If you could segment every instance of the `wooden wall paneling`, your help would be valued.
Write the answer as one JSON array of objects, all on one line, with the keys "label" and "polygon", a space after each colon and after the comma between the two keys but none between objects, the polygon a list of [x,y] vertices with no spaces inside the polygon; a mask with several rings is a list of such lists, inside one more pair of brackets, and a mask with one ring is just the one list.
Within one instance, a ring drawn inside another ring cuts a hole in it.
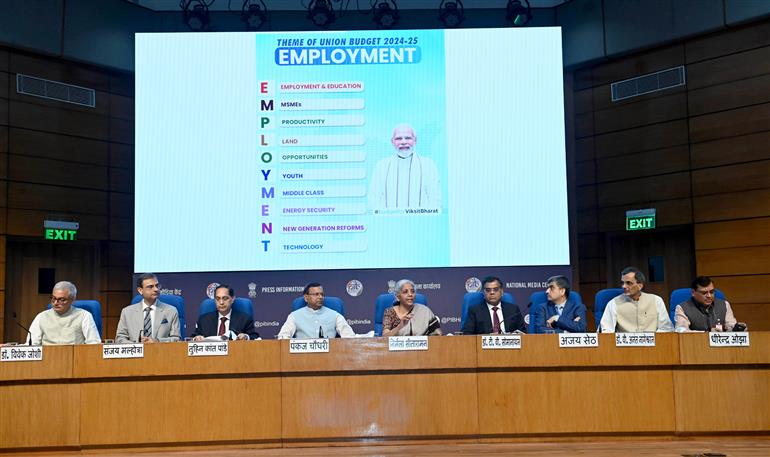
[{"label": "wooden wall paneling", "polygon": [[[0,436],[5,437],[0,444],[0,448],[29,448],[78,446],[80,439],[80,424],[78,420],[80,413],[80,384],[42,384],[40,385],[8,385],[0,389],[0,410],[4,411],[0,416]],[[28,362],[17,362],[23,364]]]},{"label": "wooden wall paneling", "polygon": [[585,234],[578,239],[578,248],[582,257],[595,257],[604,258],[606,251],[604,235],[599,234]]},{"label": "wooden wall paneling", "polygon": [[134,73],[132,72],[115,71],[109,73],[108,78],[109,76],[110,92],[112,93],[134,98]]},{"label": "wooden wall paneling", "polygon": [[575,140],[575,158],[576,162],[594,160],[594,137],[587,137]]},{"label": "wooden wall paneling", "polygon": [[8,99],[0,98],[0,125],[9,125],[9,103]]},{"label": "wooden wall paneling", "polygon": [[598,203],[600,207],[604,207],[631,204],[648,201],[652,199],[659,200],[686,198],[690,197],[690,183],[689,172],[681,172],[664,175],[629,179],[616,182],[603,183],[598,185]]},{"label": "wooden wall paneling", "polygon": [[[52,214],[62,214],[64,211],[60,209],[42,210],[35,210],[12,208],[8,208],[7,213],[8,217],[7,232],[10,235],[27,236],[42,238],[43,234],[43,221]],[[105,216],[81,214],[71,214],[80,224],[80,228],[78,232],[78,239],[94,240],[105,239],[108,234],[107,218]],[[4,216],[6,212],[0,211],[0,217]]]},{"label": "wooden wall paneling", "polygon": [[686,69],[687,85],[690,90],[743,79],[770,73],[770,45],[767,46],[727,55],[687,65]]},{"label": "wooden wall paneling", "polygon": [[103,265],[114,266],[133,266],[133,245],[129,243],[116,241],[109,241],[106,245],[107,257],[106,262],[102,262]]},{"label": "wooden wall paneling", "polygon": [[750,49],[770,45],[770,23],[765,21],[743,27],[690,40],[685,45],[687,63],[691,63],[741,52]]},{"label": "wooden wall paneling", "polygon": [[695,232],[695,245],[696,249],[708,249],[764,245],[770,245],[770,217],[720,222],[696,224],[694,228]]},{"label": "wooden wall paneling", "polygon": [[[109,221],[109,240],[126,241],[132,241],[134,233],[133,232],[134,225],[133,224],[133,217],[129,218],[124,218],[112,217]],[[133,244],[131,249],[133,250]]]},{"label": "wooden wall paneling", "polygon": [[687,114],[687,96],[683,92],[669,95],[642,100],[601,110],[595,112],[595,132],[599,134],[651,124],[685,118]]},{"label": "wooden wall paneling", "polygon": [[762,303],[770,303],[770,291],[764,287],[757,287],[757,285],[764,285],[769,283],[770,279],[770,275],[742,275],[738,276],[722,276],[713,279],[716,287],[724,292],[729,302],[733,305],[743,303],[751,304]]},{"label": "wooden wall paneling", "polygon": [[12,73],[19,73],[27,75],[80,86],[102,91],[109,91],[109,79],[106,71],[82,63],[70,62],[45,56],[39,56],[21,52],[11,51],[8,70]]},{"label": "wooden wall paneling", "polygon": [[109,161],[108,152],[108,142],[59,134],[51,132],[39,131],[16,128],[11,128],[9,134],[10,150],[13,154],[29,156],[44,157],[52,159],[62,159],[72,162],[85,163],[103,166],[107,166]]},{"label": "wooden wall paneling", "polygon": [[[264,440],[279,441],[281,429],[281,410],[280,379],[275,377],[241,378],[218,377],[214,378],[154,381],[144,380],[133,382],[98,382],[81,384],[80,442],[84,446],[119,445],[173,444],[194,442],[227,441],[245,443]],[[127,427],[127,416],[148,417],[152,420],[132,420]],[[244,401],[249,405],[238,407],[232,406],[234,402]],[[224,396],[225,401],[216,401]]]},{"label": "wooden wall paneling", "polygon": [[3,71],[0,71],[0,98],[5,98],[5,99],[9,98],[9,86],[10,78],[9,74]]},{"label": "wooden wall paneling", "polygon": [[616,181],[616,180],[642,177],[689,170],[689,149],[686,144],[672,147],[647,151],[625,155],[602,158],[596,160],[597,173],[597,182]]},{"label": "wooden wall paneling", "polygon": [[622,59],[596,66],[593,70],[593,85],[597,86],[630,78],[654,72],[684,64],[684,44],[677,44],[668,47],[657,49],[637,55],[632,58]]},{"label": "wooden wall paneling", "polygon": [[[550,433],[563,433],[567,434],[600,432],[607,433],[671,433],[675,430],[673,382],[671,370],[647,370],[644,374],[631,370],[583,372],[566,370],[550,372],[547,376],[536,372],[479,373],[479,408],[485,413],[479,416],[479,430],[482,435],[493,434],[520,434],[537,435],[546,430]],[[555,404],[568,405],[576,411],[591,409],[592,414],[567,414],[564,409],[547,406]]]},{"label": "wooden wall paneling", "polygon": [[575,116],[575,138],[578,139],[590,136],[594,134],[594,113],[592,112],[587,113],[579,114]]},{"label": "wooden wall paneling", "polygon": [[109,196],[110,216],[114,217],[133,218],[134,212],[134,198],[133,194],[127,194],[116,192],[110,192]]},{"label": "wooden wall paneling", "polygon": [[579,260],[579,266],[581,274],[581,280],[587,282],[601,282],[606,277],[606,273],[605,269],[606,263],[604,258],[593,258],[581,257]]},{"label": "wooden wall paneling", "polygon": [[[0,153],[7,153],[9,149],[9,134],[8,127],[4,125],[0,125]],[[2,177],[5,177],[5,164],[2,164],[3,168],[3,173]]]},{"label": "wooden wall paneling", "polygon": [[731,307],[735,317],[738,322],[743,322],[747,323],[748,329],[753,332],[762,331],[770,331],[770,299],[766,299],[765,303],[734,303],[730,301]]},{"label": "wooden wall paneling", "polygon": [[121,168],[109,167],[109,173],[110,189],[116,191],[124,193],[134,193],[134,172],[133,168]]},{"label": "wooden wall paneling", "polygon": [[573,86],[574,90],[581,90],[586,89],[592,87],[593,83],[593,77],[591,68],[582,68],[584,69],[579,69],[572,72],[573,76]]},{"label": "wooden wall paneling", "polygon": [[693,205],[695,222],[705,222],[745,218],[770,216],[770,188],[749,191],[693,197]]},{"label": "wooden wall paneling", "polygon": [[573,92],[575,113],[576,114],[591,112],[594,110],[593,103],[593,89],[585,89],[583,90],[576,90]]},{"label": "wooden wall paneling", "polygon": [[[399,375],[398,379],[388,375],[360,375],[283,377],[281,386],[283,399],[282,436],[287,440],[334,438],[370,439],[380,437],[432,437],[444,435],[476,435],[479,431],[478,418],[477,373],[420,373]],[[351,408],[345,408],[345,414],[341,414],[338,407],[340,405],[357,405]]]},{"label": "wooden wall paneling", "polygon": [[700,168],[766,159],[770,159],[770,129],[768,131],[692,144],[690,148],[691,152],[692,167],[695,169]]},{"label": "wooden wall paneling", "polygon": [[74,162],[67,160],[56,160],[11,154],[9,158],[9,167],[8,180],[44,184],[58,184],[107,191],[108,187],[108,167]]},{"label": "wooden wall paneling", "polygon": [[696,256],[697,270],[699,274],[710,276],[716,276],[727,275],[731,276],[738,275],[745,275],[766,274],[770,273],[770,246],[756,246],[752,247],[748,247],[702,250],[696,250]]},{"label": "wooden wall paneling", "polygon": [[592,185],[587,186],[583,186],[577,187],[576,192],[576,206],[579,210],[592,208],[596,208],[596,186]]},{"label": "wooden wall paneling", "polygon": [[656,223],[657,227],[662,227],[684,225],[688,224],[692,222],[692,210],[690,197],[670,200],[642,202],[617,206],[601,208],[598,213],[599,224],[597,229],[601,232],[625,231],[625,211],[646,208],[656,208],[657,212],[657,218]]},{"label": "wooden wall paneling", "polygon": [[112,93],[109,94],[110,100],[110,109],[109,113],[111,117],[128,120],[134,120],[134,98],[122,95]]},{"label": "wooden wall paneling", "polygon": [[721,112],[690,117],[689,120],[691,141],[696,143],[715,139],[766,131],[770,122],[770,103],[745,107]]},{"label": "wooden wall paneling", "polygon": [[[757,404],[770,406],[770,369],[725,370],[718,368],[708,369],[678,370],[674,372],[674,381],[676,405],[676,432],[681,433],[692,433],[718,430],[723,433],[732,432],[765,432],[770,429],[770,407],[752,408],[748,411],[735,405]],[[731,393],[728,395],[713,395],[717,390]],[[712,413],[704,413],[704,408]]]},{"label": "wooden wall paneling", "polygon": [[109,135],[110,141],[126,144],[134,144],[134,127],[135,125],[133,120],[129,120],[113,118],[110,118],[109,123],[110,134]]},{"label": "wooden wall paneling", "polygon": [[593,160],[588,160],[586,161],[576,162],[575,165],[576,185],[581,186],[588,184],[592,184],[596,182],[595,163]]},{"label": "wooden wall paneling", "polygon": [[726,193],[757,189],[770,188],[770,160],[761,161],[696,170],[692,171],[692,179],[693,195],[701,195]]},{"label": "wooden wall paneling", "polygon": [[45,210],[49,212],[67,212],[100,215],[108,215],[107,200],[107,192],[92,190],[78,189],[62,186],[70,183],[66,181],[55,183],[60,185],[49,185],[9,182],[9,208],[40,210]]},{"label": "wooden wall paneling", "polygon": [[9,65],[9,53],[8,51],[4,49],[0,49],[0,71],[8,71]]},{"label": "wooden wall paneling", "polygon": [[597,210],[584,210],[578,212],[577,217],[577,229],[578,233],[592,233],[597,231],[598,224],[597,217]]},{"label": "wooden wall paneling", "polygon": [[133,145],[127,145],[116,143],[109,143],[110,162],[110,166],[124,168],[134,168],[134,149]]},{"label": "wooden wall paneling", "polygon": [[683,93],[688,89],[684,86],[680,86],[635,96],[631,98],[616,101],[612,101],[611,84],[605,84],[593,88],[593,104],[596,111],[632,105],[641,102],[646,102],[654,99],[672,96],[675,94]]},{"label": "wooden wall paneling", "polygon": [[[102,276],[103,283],[101,289],[104,290],[126,290],[126,288],[132,286],[131,281],[133,273],[133,265],[122,265],[118,266],[105,266]],[[130,290],[134,291],[133,286]]]},{"label": "wooden wall paneling", "polygon": [[135,289],[131,288],[131,281],[127,278],[125,286],[123,290],[114,291],[107,289],[102,289],[101,294],[104,300],[104,303],[106,307],[106,315],[118,318],[120,316],[122,309],[130,304],[131,300],[136,293]]},{"label": "wooden wall paneling", "polygon": [[109,136],[109,118],[93,114],[17,101],[10,101],[10,117],[9,124],[14,127],[45,131],[102,140],[107,140]]},{"label": "wooden wall paneling", "polygon": [[759,76],[689,91],[688,106],[690,116],[694,116],[757,104],[770,102],[770,73]]},{"label": "wooden wall paneling", "polygon": [[687,120],[676,120],[665,122],[621,131],[598,135],[594,139],[594,151],[597,158],[607,157],[663,148],[688,144],[688,127]]}]

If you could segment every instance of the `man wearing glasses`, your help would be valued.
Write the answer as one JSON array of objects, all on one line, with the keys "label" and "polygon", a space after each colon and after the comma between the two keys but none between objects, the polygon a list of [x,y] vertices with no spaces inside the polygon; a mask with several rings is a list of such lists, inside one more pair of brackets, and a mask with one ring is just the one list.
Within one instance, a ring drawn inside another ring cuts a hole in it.
[{"label": "man wearing glasses", "polygon": [[684,330],[707,331],[718,328],[717,323],[722,324],[724,331],[731,331],[737,322],[729,303],[724,300],[715,297],[715,287],[711,278],[706,276],[697,276],[691,284],[692,294],[691,298],[684,302],[676,305],[675,312],[676,328]]},{"label": "man wearing glasses", "polygon": [[332,309],[323,306],[324,298],[323,287],[318,283],[310,283],[303,289],[303,296],[306,306],[299,309],[289,314],[286,321],[277,335],[277,339],[297,338],[301,339],[318,338],[333,338],[338,335],[344,338],[354,337],[355,333],[342,315]]},{"label": "man wearing glasses", "polygon": [[504,290],[500,278],[490,276],[483,279],[482,286],[485,302],[479,304],[469,308],[465,323],[462,329],[462,333],[473,334],[511,333],[517,330],[526,332],[526,324],[516,304],[502,302]]},{"label": "man wearing glasses", "polygon": [[142,301],[124,308],[121,312],[115,339],[116,343],[130,343],[137,342],[146,343],[179,341],[180,337],[180,325],[176,307],[159,301],[160,287],[157,277],[150,272],[139,276],[137,280],[137,291],[142,297]]},{"label": "man wearing glasses", "polygon": [[235,299],[234,289],[227,285],[222,284],[217,286],[214,292],[214,296],[216,311],[204,314],[198,320],[195,331],[193,335],[195,341],[204,341],[205,337],[210,336],[219,336],[225,339],[231,339],[246,340],[259,338],[259,334],[255,331],[253,319],[244,313],[232,310],[232,306]]},{"label": "man wearing glasses", "polygon": [[38,345],[96,344],[101,342],[93,317],[90,312],[72,306],[76,298],[77,292],[75,285],[67,281],[61,281],[54,285],[51,297],[51,308],[39,313],[29,327],[31,344]]}]

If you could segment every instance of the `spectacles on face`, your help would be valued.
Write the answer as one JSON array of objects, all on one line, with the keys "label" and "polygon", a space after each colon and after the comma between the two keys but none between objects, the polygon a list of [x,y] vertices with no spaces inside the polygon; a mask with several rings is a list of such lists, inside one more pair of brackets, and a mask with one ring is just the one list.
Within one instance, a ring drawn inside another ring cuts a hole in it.
[{"label": "spectacles on face", "polygon": [[233,299],[229,296],[226,296],[222,297],[215,297],[215,300],[218,302],[226,302],[231,300]]},{"label": "spectacles on face", "polygon": [[319,296],[323,297],[324,295],[324,293],[322,292],[315,292],[313,293],[307,293],[307,295],[316,297]]},{"label": "spectacles on face", "polygon": [[156,289],[160,289],[161,287],[162,286],[158,283],[156,284],[150,284],[142,287],[145,289],[151,290]]},{"label": "spectacles on face", "polygon": [[710,296],[708,295],[714,295],[715,291],[715,289],[704,290],[696,289],[696,292],[702,295]]},{"label": "spectacles on face", "polygon": [[52,304],[64,304],[72,300],[68,297],[57,297],[51,296],[50,299]]}]

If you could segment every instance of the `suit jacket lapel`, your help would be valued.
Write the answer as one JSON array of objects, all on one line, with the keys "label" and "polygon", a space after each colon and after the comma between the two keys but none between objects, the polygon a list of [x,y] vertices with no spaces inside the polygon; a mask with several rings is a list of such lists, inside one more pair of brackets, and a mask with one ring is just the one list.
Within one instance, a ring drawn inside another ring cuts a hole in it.
[{"label": "suit jacket lapel", "polygon": [[479,310],[481,314],[480,319],[484,325],[482,327],[483,333],[492,333],[492,323],[489,308],[486,302],[482,300]]}]

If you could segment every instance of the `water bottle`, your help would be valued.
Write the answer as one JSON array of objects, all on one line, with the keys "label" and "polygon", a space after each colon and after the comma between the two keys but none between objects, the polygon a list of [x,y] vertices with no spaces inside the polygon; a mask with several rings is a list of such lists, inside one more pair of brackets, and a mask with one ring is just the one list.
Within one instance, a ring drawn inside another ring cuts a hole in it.
[{"label": "water bottle", "polygon": [[717,319],[715,326],[715,331],[718,332],[722,332],[723,330],[723,326],[720,319]]}]

